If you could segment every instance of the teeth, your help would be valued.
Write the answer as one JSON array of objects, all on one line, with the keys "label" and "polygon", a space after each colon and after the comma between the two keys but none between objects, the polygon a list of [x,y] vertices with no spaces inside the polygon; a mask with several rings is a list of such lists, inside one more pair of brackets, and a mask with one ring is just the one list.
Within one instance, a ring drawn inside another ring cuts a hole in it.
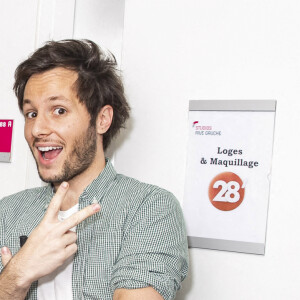
[{"label": "teeth", "polygon": [[45,152],[58,149],[62,149],[62,147],[38,147],[38,150],[42,152]]}]

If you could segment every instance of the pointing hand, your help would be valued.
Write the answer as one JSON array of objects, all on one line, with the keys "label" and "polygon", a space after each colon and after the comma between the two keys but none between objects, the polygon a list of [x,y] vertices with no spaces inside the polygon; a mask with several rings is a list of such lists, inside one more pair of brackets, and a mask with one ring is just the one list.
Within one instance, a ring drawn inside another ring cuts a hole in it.
[{"label": "pointing hand", "polygon": [[88,206],[69,217],[62,222],[58,220],[58,215],[62,202],[66,195],[69,186],[67,182],[63,182],[58,189],[51,201],[44,217],[39,225],[32,232],[24,245],[12,259],[11,254],[7,247],[2,247],[2,261],[4,266],[9,262],[8,266],[12,264],[18,274],[20,275],[21,283],[24,287],[28,287],[34,281],[52,272],[65,262],[71,256],[77,251],[77,243],[76,245],[77,234],[69,230],[77,225],[100,210],[100,204],[95,204]]}]

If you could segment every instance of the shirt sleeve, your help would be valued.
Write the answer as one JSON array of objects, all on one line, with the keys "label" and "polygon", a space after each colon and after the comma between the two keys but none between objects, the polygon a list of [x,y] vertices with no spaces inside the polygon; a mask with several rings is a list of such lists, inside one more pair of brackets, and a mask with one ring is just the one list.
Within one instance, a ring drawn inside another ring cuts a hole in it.
[{"label": "shirt sleeve", "polygon": [[176,198],[170,193],[163,190],[145,199],[131,220],[124,234],[122,244],[118,258],[113,268],[111,281],[112,289],[115,290],[119,288],[133,289],[146,287],[150,286],[160,293],[165,300],[174,299],[176,295],[176,291],[181,287],[181,283],[187,274],[188,268],[188,254],[187,239],[182,211]]}]

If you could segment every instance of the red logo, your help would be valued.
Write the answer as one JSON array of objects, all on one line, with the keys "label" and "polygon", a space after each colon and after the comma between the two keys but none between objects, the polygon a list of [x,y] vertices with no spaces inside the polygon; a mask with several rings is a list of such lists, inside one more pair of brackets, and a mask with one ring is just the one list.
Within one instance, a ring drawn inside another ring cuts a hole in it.
[{"label": "red logo", "polygon": [[214,177],[209,186],[208,194],[210,201],[214,207],[220,210],[225,211],[229,211],[237,208],[243,201],[245,192],[245,188],[241,179],[237,174],[230,172],[219,173],[216,177]]}]

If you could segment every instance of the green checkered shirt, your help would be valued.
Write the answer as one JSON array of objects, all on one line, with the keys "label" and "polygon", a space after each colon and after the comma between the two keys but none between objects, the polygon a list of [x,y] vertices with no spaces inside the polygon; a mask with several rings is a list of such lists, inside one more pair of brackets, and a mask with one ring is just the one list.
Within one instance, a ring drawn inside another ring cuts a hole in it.
[{"label": "green checkered shirt", "polygon": [[[86,299],[112,299],[115,289],[122,288],[133,289],[151,286],[161,294],[164,299],[174,299],[182,281],[186,276],[188,268],[188,254],[186,233],[181,208],[175,197],[167,191],[155,186],[143,183],[131,178],[116,173],[111,163],[107,161],[105,168],[95,180],[84,190],[79,199],[79,210],[97,200],[101,206],[101,211],[82,222],[76,227],[78,250],[74,258],[72,278],[73,299],[79,300]],[[24,235],[29,236],[32,231],[40,222],[53,196],[52,186],[44,187],[26,190],[4,198],[0,202],[0,247],[8,246],[14,255],[19,250],[20,246],[19,236]],[[33,282],[26,299],[37,299],[37,282]],[[0,271],[4,267],[0,264]]]}]

